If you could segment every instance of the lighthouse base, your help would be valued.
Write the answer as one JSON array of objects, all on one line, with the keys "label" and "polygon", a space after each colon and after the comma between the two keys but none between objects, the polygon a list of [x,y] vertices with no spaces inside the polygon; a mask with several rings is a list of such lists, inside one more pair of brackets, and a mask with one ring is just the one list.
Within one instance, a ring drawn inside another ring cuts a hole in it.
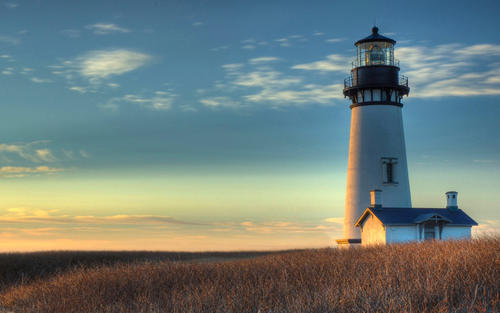
[{"label": "lighthouse base", "polygon": [[357,247],[361,246],[361,239],[358,239],[355,238],[351,239],[337,239],[336,241],[338,248],[344,249],[347,248]]}]

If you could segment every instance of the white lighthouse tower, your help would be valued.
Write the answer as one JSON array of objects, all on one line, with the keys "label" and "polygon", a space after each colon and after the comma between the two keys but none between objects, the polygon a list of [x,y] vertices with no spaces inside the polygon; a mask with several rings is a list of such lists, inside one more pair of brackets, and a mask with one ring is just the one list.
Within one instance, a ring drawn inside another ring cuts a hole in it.
[{"label": "white lighthouse tower", "polygon": [[388,207],[411,208],[411,201],[406,154],[402,115],[402,98],[409,93],[408,81],[406,77],[399,75],[399,62],[394,59],[394,40],[380,35],[377,27],[373,27],[371,35],[356,42],[357,54],[350,76],[345,81],[344,95],[352,100],[351,109],[351,123],[344,222],[344,238],[336,241],[341,246],[347,246],[361,243],[361,236],[359,227],[355,227],[356,222],[366,208],[370,206],[370,190],[377,190],[376,195],[382,195],[383,199],[377,199]]}]

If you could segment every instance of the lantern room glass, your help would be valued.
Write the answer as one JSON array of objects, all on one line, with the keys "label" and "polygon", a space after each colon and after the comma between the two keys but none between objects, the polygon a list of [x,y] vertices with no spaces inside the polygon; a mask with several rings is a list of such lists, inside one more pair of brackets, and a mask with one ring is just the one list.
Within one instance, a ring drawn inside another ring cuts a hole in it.
[{"label": "lantern room glass", "polygon": [[389,65],[396,66],[394,58],[394,45],[389,42],[379,42],[375,41],[373,42],[368,42],[362,43],[357,45],[357,62],[356,66],[384,65]]}]

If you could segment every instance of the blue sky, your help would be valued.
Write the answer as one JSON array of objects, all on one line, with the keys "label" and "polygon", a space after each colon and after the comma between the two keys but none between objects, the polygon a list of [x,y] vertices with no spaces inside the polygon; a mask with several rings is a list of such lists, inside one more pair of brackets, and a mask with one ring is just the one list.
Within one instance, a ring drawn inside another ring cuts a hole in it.
[{"label": "blue sky", "polygon": [[396,56],[401,61],[401,73],[409,77],[410,95],[403,108],[413,206],[442,207],[446,190],[459,190],[459,205],[481,223],[478,232],[499,231],[500,224],[497,210],[500,166],[500,129],[498,125],[500,90],[499,2],[493,1],[346,2],[330,1],[186,1],[87,1],[77,4],[64,1],[7,1],[0,3],[0,89],[2,114],[0,150],[0,249],[131,249],[144,248],[170,250],[262,249],[325,246],[341,235],[348,147],[349,101],[342,97],[343,78],[348,77],[356,40],[368,35],[375,20],[383,34],[397,40]]}]

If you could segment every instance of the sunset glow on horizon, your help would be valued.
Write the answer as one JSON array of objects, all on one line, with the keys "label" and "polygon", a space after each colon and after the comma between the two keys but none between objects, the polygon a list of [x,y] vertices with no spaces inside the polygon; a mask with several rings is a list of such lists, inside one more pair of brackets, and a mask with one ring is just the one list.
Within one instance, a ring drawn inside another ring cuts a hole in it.
[{"label": "sunset glow on horizon", "polygon": [[346,182],[350,113],[349,100],[342,95],[343,79],[348,76],[355,53],[353,42],[370,34],[375,15],[381,33],[396,39],[395,53],[400,62],[401,74],[409,77],[410,95],[404,98],[403,117],[413,207],[445,208],[445,191],[458,190],[458,205],[480,224],[473,228],[473,236],[499,233],[500,173],[500,40],[497,35],[499,2],[424,1],[417,3],[369,2],[358,4],[331,2],[267,1],[91,1],[72,3],[54,1],[13,1],[0,4],[0,88],[2,115],[0,149],[0,251],[81,250],[138,250],[211,251],[295,249],[333,246],[342,233]]}]

